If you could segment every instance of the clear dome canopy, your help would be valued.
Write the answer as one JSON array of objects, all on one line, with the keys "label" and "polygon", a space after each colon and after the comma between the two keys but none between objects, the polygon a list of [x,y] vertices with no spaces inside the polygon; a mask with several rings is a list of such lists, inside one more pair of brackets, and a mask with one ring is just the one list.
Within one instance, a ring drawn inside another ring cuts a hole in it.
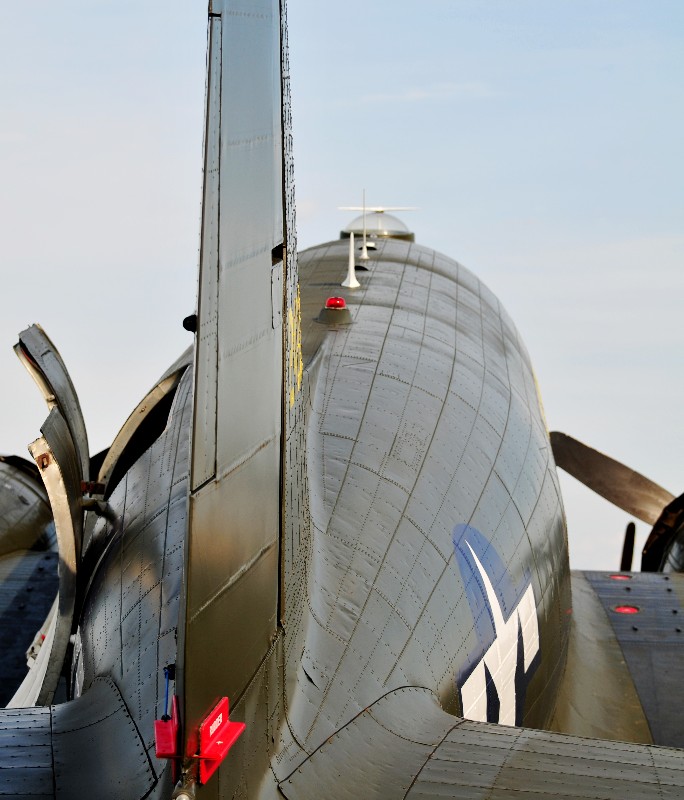
[{"label": "clear dome canopy", "polygon": [[[402,221],[392,214],[382,211],[374,211],[368,210],[365,216],[366,235],[371,238],[394,238],[411,241],[415,239],[414,235]],[[355,238],[363,235],[364,225],[364,215],[359,215],[350,222],[341,232],[341,238],[349,238],[350,233],[354,233]]]}]

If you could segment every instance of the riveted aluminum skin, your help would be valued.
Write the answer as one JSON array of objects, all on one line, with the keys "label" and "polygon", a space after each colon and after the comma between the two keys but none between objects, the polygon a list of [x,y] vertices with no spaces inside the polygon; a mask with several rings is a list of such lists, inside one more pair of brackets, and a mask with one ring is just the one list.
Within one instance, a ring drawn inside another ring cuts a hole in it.
[{"label": "riveted aluminum skin", "polygon": [[[428,686],[450,712],[459,712],[456,677],[477,646],[473,619],[454,554],[453,531],[462,522],[485,532],[507,567],[500,581],[530,579],[536,600],[543,657],[528,689],[524,722],[539,725],[547,721],[564,663],[570,600],[565,530],[556,474],[528,357],[511,322],[492,294],[465,267],[427,248],[396,241],[382,242],[368,272],[360,275],[362,288],[343,292],[354,321],[347,329],[328,330],[314,320],[345,268],[347,242],[332,242],[300,254],[303,345],[310,405],[307,423],[307,468],[312,526],[310,536],[301,540],[296,560],[308,573],[286,581],[286,595],[299,580],[306,580],[307,602],[300,611],[300,644],[285,661],[288,725],[276,757],[276,775],[283,776],[362,709],[396,686]],[[533,551],[549,554],[535,562]]]}]

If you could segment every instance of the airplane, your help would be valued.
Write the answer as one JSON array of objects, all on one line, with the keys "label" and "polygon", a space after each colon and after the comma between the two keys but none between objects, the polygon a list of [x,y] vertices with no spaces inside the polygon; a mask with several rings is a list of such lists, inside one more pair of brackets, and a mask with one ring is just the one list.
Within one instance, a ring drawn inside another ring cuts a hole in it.
[{"label": "airplane", "polygon": [[[209,3],[203,206],[197,307],[183,322],[195,341],[141,399],[106,452],[91,457],[78,395],[55,345],[38,324],[23,330],[15,349],[48,404],[48,415],[30,449],[35,466],[10,457],[2,461],[5,553],[32,583],[41,559],[57,567],[57,600],[48,586],[31,633],[31,669],[0,718],[0,759],[3,793],[18,797],[97,798],[594,797],[683,797],[682,728],[676,700],[682,677],[679,501],[631,471],[566,436],[549,436],[529,356],[510,317],[490,290],[460,263],[405,237],[375,236],[366,270],[355,273],[359,242],[348,236],[297,253],[286,12],[275,0]],[[570,573],[564,513],[554,455],[590,485],[656,522],[643,571]],[[19,536],[12,519],[28,519]],[[354,273],[360,287],[341,286]]]}]

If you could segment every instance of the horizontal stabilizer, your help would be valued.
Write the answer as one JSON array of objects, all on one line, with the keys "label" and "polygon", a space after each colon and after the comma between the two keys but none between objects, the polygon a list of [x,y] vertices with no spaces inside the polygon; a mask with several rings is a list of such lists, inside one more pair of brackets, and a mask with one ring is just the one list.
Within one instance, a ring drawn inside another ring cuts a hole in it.
[{"label": "horizontal stabilizer", "polygon": [[90,690],[76,700],[52,707],[17,709],[0,709],[0,728],[4,734],[0,741],[0,772],[5,790],[11,787],[12,797],[19,798],[67,800],[90,797],[108,800],[125,797],[132,799],[147,797],[157,781],[139,732],[129,713],[118,689],[111,679],[98,678]]}]

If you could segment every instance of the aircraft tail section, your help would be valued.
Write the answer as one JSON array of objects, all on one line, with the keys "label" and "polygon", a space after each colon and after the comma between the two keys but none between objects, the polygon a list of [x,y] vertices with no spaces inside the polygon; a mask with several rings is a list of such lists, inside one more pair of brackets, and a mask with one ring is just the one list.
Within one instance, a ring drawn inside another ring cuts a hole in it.
[{"label": "aircraft tail section", "polygon": [[179,685],[187,780],[192,783],[197,775],[198,727],[220,697],[229,696],[232,709],[269,650],[278,628],[281,532],[283,513],[282,479],[285,463],[283,436],[294,424],[301,378],[297,358],[297,286],[288,83],[279,0],[258,0],[249,4],[212,0],[209,10],[209,46],[206,103],[204,183],[195,354],[195,377],[191,459],[189,525],[186,546],[183,607],[179,624]]}]

